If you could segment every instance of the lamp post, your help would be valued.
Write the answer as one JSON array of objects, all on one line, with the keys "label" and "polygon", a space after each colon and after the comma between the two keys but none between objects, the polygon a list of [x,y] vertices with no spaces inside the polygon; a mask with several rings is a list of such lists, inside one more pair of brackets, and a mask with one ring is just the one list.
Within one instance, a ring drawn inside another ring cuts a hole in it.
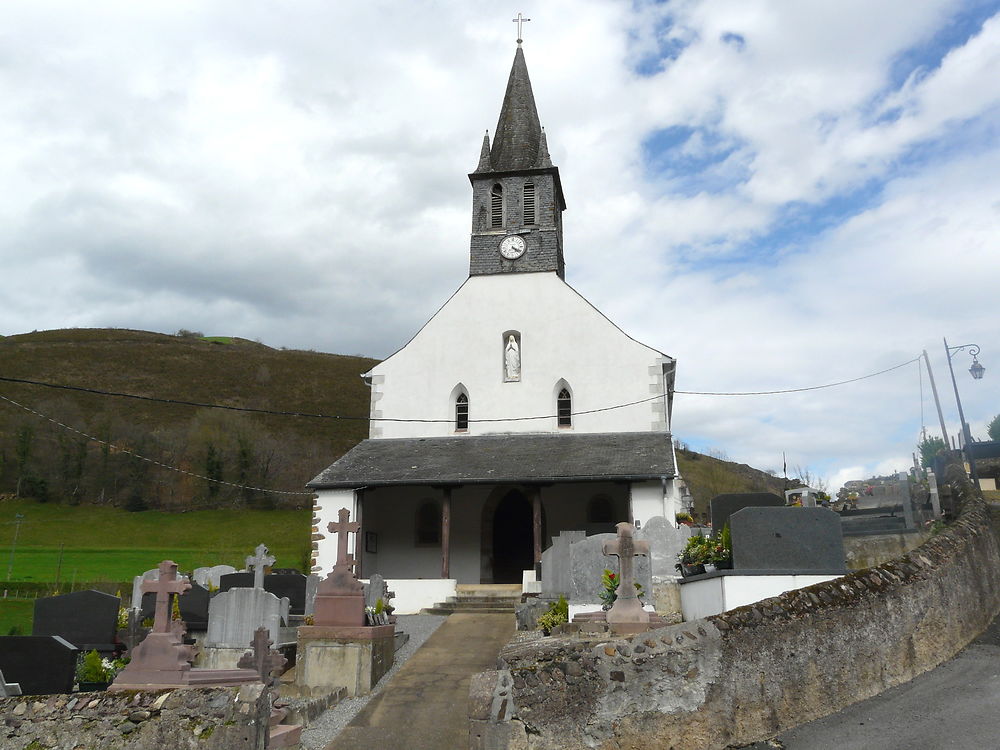
[{"label": "lamp post", "polygon": [[24,516],[23,514],[17,513],[15,516],[15,533],[13,539],[7,573],[7,581],[10,581],[12,573],[12,569],[18,536],[19,534],[19,529]]},{"label": "lamp post", "polygon": [[981,489],[975,463],[970,447],[972,441],[970,430],[965,418],[952,363],[953,352],[968,350],[974,361],[968,370],[974,379],[981,380],[986,370],[978,361],[978,355],[981,348],[976,344],[971,344],[949,347],[946,338],[943,338],[944,343],[961,423],[963,438],[964,449],[969,463],[971,476],[977,488]]}]

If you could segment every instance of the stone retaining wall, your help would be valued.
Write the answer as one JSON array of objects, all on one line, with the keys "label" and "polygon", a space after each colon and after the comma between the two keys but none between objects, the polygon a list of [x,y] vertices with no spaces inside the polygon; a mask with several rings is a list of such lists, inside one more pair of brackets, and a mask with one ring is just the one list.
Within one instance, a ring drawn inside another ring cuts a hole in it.
[{"label": "stone retaining wall", "polygon": [[952,657],[987,626],[1000,608],[1000,546],[987,509],[963,478],[953,480],[966,505],[957,522],[910,554],[885,564],[711,617],[620,639],[586,640],[578,636],[552,637],[505,647],[500,656],[501,670],[474,675],[470,697],[471,745],[475,750],[578,748],[722,748],[759,741],[791,727],[831,713],[907,681]]},{"label": "stone retaining wall", "polygon": [[0,699],[0,748],[47,750],[55,748],[117,750],[264,750],[270,711],[270,692],[261,682],[240,687],[188,688],[157,692],[100,692],[42,696],[24,696]]}]

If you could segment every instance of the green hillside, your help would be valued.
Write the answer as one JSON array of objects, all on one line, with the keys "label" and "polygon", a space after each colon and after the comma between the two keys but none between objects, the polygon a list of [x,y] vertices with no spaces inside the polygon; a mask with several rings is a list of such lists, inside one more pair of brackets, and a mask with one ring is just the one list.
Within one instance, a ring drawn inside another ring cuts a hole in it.
[{"label": "green hillside", "polygon": [[[0,394],[106,443],[102,445],[0,400],[0,494],[28,496],[65,504],[85,503],[142,509],[306,507],[308,494],[286,495],[234,488],[190,476],[201,475],[240,485],[302,493],[305,482],[367,435],[368,390],[359,376],[377,360],[302,351],[278,350],[239,338],[180,336],[116,329],[70,329],[0,337],[0,376],[186,401],[356,417],[363,419],[339,420],[273,416],[103,396],[84,392],[0,382]],[[170,471],[129,453],[187,472]]]}]

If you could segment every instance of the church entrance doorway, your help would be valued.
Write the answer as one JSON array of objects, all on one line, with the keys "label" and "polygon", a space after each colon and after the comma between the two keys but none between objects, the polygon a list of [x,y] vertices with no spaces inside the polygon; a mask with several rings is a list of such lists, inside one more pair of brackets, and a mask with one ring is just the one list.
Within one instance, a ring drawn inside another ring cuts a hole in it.
[{"label": "church entrance doorway", "polygon": [[522,583],[522,571],[534,568],[533,553],[533,515],[531,501],[519,490],[511,490],[503,496],[493,515],[492,541],[493,561],[493,583]]}]

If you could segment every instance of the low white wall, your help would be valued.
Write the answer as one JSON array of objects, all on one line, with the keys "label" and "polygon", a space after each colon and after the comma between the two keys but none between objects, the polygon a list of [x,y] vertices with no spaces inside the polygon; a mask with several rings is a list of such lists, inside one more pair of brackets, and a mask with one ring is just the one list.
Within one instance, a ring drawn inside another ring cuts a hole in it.
[{"label": "low white wall", "polygon": [[840,577],[836,575],[755,575],[751,576],[721,575],[694,581],[680,583],[680,591],[683,620],[688,621],[714,615],[801,588]]},{"label": "low white wall", "polygon": [[396,594],[392,601],[395,614],[418,614],[421,609],[432,607],[437,603],[444,602],[450,597],[456,596],[457,584],[457,579],[387,579],[388,589]]}]

